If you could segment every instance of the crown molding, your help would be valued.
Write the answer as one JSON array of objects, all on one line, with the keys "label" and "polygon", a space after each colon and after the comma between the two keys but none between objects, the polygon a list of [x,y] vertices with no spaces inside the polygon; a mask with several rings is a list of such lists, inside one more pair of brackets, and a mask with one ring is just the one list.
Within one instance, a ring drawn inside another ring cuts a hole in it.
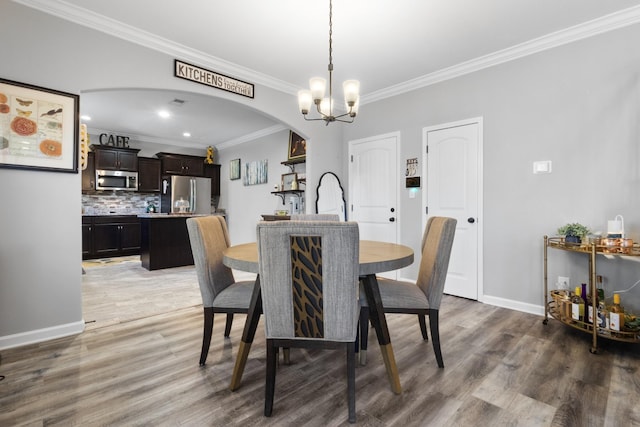
[{"label": "crown molding", "polygon": [[[600,34],[622,28],[640,22],[640,6],[634,6],[517,45],[480,57],[370,93],[361,97],[361,105],[377,101],[425,87],[511,61]],[[209,67],[219,72],[235,76],[295,96],[299,87],[267,75],[213,56],[163,38],[66,2],[62,0],[12,0],[17,3],[149,48],[188,61],[198,64],[203,67]]]},{"label": "crown molding", "polygon": [[377,101],[449,80],[461,76],[525,57],[537,53],[631,25],[640,23],[640,6],[635,6],[571,27],[477,58],[395,85],[362,96],[361,105]]},{"label": "crown molding", "polygon": [[145,47],[157,51],[174,56],[185,61],[195,63],[202,67],[208,67],[220,73],[232,75],[236,78],[253,82],[286,93],[295,94],[299,88],[291,84],[268,75],[205,53],[170,40],[91,11],[68,3],[62,0],[13,0],[14,2],[72,22]]},{"label": "crown molding", "polygon": [[245,143],[285,130],[289,129],[280,123],[233,139],[216,144],[204,143],[199,143],[194,140],[182,140],[167,138],[156,137],[125,132],[104,129],[88,126],[88,132],[90,135],[111,134],[117,133],[119,135],[129,137],[131,141],[178,146],[184,148],[205,149],[208,145],[213,145],[218,151]]},{"label": "crown molding", "polygon": [[240,137],[215,145],[216,150],[221,150],[235,146],[261,138],[281,131],[288,130],[289,128],[283,125],[279,124],[254,132],[250,133]]}]

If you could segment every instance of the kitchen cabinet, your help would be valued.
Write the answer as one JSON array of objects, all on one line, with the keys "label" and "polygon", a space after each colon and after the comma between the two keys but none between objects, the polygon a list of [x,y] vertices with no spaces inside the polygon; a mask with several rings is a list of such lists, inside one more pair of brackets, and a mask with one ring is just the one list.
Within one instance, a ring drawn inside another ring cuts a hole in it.
[{"label": "kitchen cabinet", "polygon": [[211,194],[212,198],[215,196],[220,196],[220,170],[221,166],[218,164],[204,164],[204,176],[210,178],[211,178]]},{"label": "kitchen cabinet", "polygon": [[161,162],[159,159],[151,158],[138,157],[138,192],[160,192],[161,188]]},{"label": "kitchen cabinet", "polygon": [[89,259],[93,251],[93,227],[92,229],[93,223],[92,217],[82,216],[82,259]]},{"label": "kitchen cabinet", "polygon": [[82,235],[83,245],[83,259],[87,259],[120,256],[131,255],[136,255],[140,253],[140,221],[137,216],[131,215],[109,215],[107,216],[85,216],[82,223],[83,231]]},{"label": "kitchen cabinet", "polygon": [[95,156],[95,169],[100,170],[138,171],[138,163],[137,154],[140,150],[139,149],[123,148],[118,148],[109,146],[95,145],[91,146]]},{"label": "kitchen cabinet", "polygon": [[148,270],[153,270],[183,266],[195,264],[194,263],[186,222],[189,216],[179,215],[152,215],[141,217],[141,248],[140,253],[141,265]]},{"label": "kitchen cabinet", "polygon": [[204,176],[204,157],[184,155],[168,153],[157,153],[156,155],[161,161],[161,171],[162,175],[177,175],[196,176],[200,177]]},{"label": "kitchen cabinet", "polygon": [[89,152],[87,158],[87,167],[82,172],[82,191],[88,191],[95,190],[95,156],[94,152]]}]

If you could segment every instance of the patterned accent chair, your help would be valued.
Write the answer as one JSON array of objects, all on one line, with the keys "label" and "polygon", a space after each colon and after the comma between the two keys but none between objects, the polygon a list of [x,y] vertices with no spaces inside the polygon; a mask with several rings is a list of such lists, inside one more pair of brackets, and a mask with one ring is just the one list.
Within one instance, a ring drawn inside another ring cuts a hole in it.
[{"label": "patterned accent chair", "polygon": [[214,313],[227,313],[224,336],[229,337],[234,313],[247,313],[254,286],[254,281],[236,282],[231,270],[222,263],[223,251],[230,245],[230,241],[225,219],[221,216],[189,217],[186,222],[204,309],[204,324],[202,348],[199,364],[203,366],[206,361],[210,345],[214,319]]},{"label": "patterned accent chair", "polygon": [[[444,367],[440,344],[439,331],[439,311],[443,293],[455,231],[457,220],[452,218],[442,217],[430,217],[427,223],[422,242],[422,255],[417,282],[415,284],[403,281],[398,281],[381,278],[378,281],[384,313],[398,313],[417,314],[422,334],[424,340],[428,340],[425,317],[428,314],[433,347],[439,368]],[[363,351],[361,355],[361,361],[365,361],[368,329],[368,307],[366,298],[361,298],[362,309],[360,322],[361,332],[361,346]]]},{"label": "patterned accent chair", "polygon": [[355,422],[355,355],[357,343],[359,312],[359,231],[357,223],[333,221],[277,221],[257,223],[257,233],[259,260],[259,269],[265,326],[267,356],[264,416],[271,416],[275,390],[277,349],[281,347],[345,349],[347,354],[347,387],[349,422]]},{"label": "patterned accent chair", "polygon": [[335,214],[293,214],[290,216],[290,220],[295,221],[339,221],[340,219],[339,215]]}]

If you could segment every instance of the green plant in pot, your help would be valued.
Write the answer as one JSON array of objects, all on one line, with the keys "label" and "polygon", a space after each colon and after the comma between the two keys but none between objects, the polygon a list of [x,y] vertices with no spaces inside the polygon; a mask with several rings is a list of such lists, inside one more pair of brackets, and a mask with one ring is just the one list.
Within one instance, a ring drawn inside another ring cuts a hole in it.
[{"label": "green plant in pot", "polygon": [[557,229],[559,235],[565,235],[565,242],[569,243],[573,243],[580,244],[585,236],[590,232],[589,228],[579,223],[569,223]]}]

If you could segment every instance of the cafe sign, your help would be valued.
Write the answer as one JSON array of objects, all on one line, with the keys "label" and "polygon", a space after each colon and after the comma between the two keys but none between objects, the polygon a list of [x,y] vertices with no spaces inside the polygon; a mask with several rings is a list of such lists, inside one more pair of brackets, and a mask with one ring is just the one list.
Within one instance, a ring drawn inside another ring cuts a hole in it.
[{"label": "cafe sign", "polygon": [[175,77],[192,81],[247,97],[254,98],[254,85],[246,82],[242,81],[199,67],[175,59]]}]

